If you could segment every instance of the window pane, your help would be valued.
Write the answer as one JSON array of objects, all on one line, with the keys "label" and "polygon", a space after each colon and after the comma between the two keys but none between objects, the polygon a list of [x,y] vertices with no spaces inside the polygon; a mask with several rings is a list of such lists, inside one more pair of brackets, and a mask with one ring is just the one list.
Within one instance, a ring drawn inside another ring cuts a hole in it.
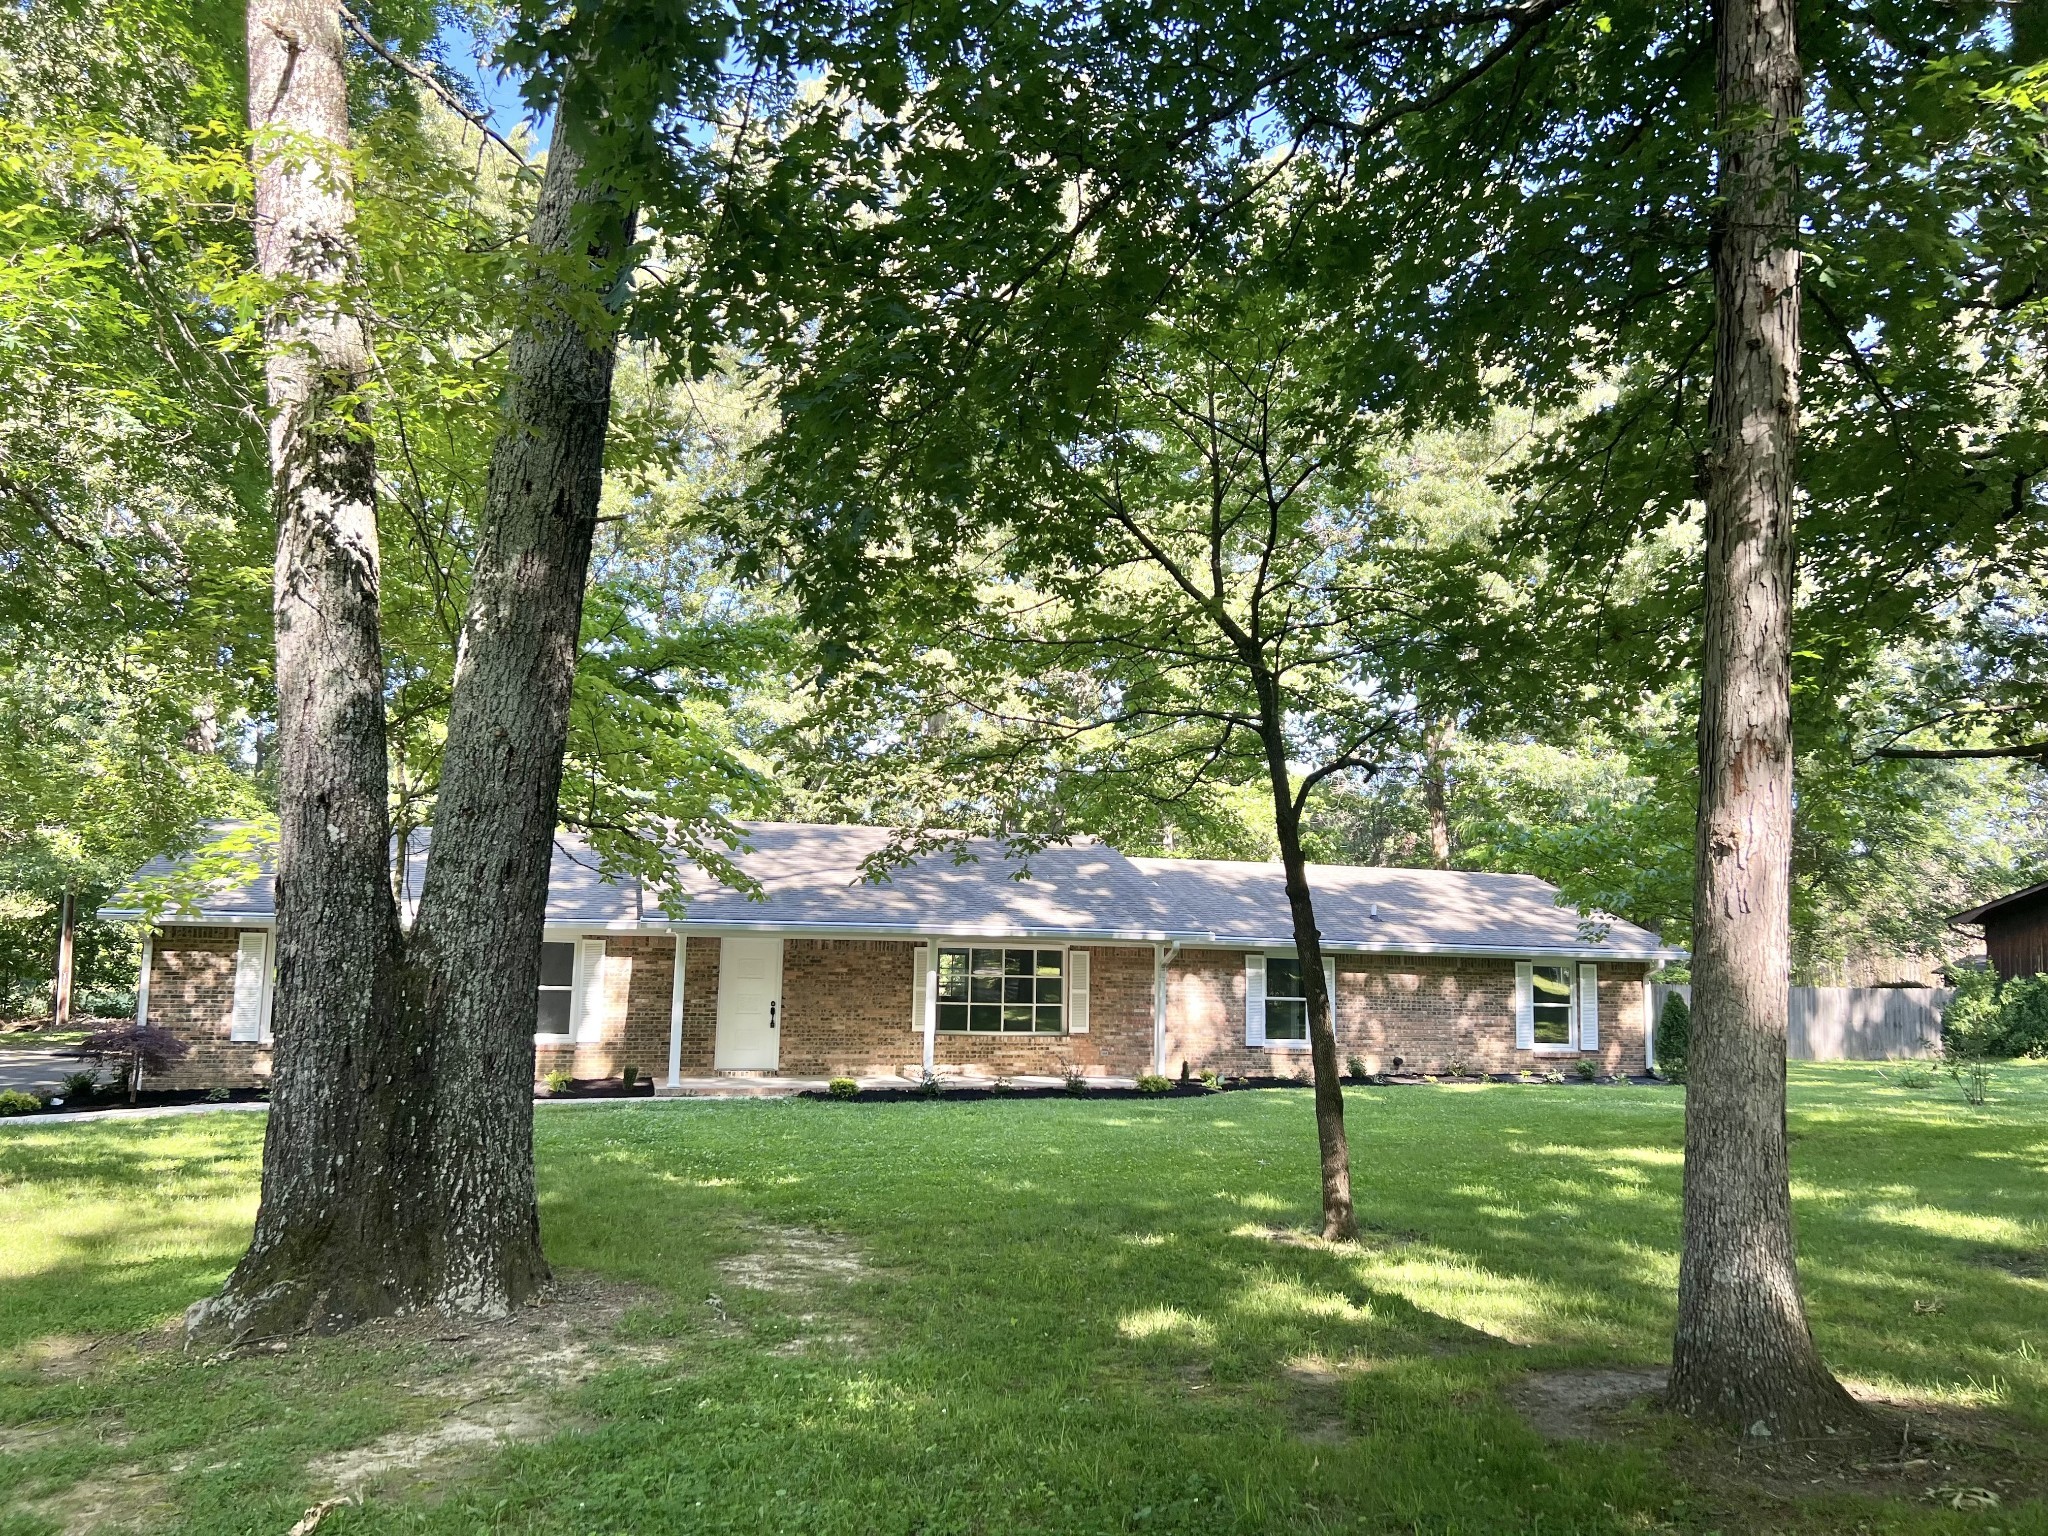
[{"label": "window pane", "polygon": [[1036,1031],[1043,1033],[1059,1033],[1062,1029],[1061,1009],[1057,1004],[1049,1005],[1040,1004],[1036,1010]]},{"label": "window pane", "polygon": [[976,1003],[997,1003],[1001,1001],[1003,984],[1003,978],[999,975],[985,975],[977,974],[971,978],[970,1000]]},{"label": "window pane", "polygon": [[1029,974],[1020,975],[1014,974],[1004,978],[1003,987],[1003,998],[1006,1003],[1029,1003],[1034,1000],[1036,983]]},{"label": "window pane", "polygon": [[1037,974],[1042,977],[1059,977],[1063,970],[1063,956],[1060,950],[1039,950],[1037,954]]},{"label": "window pane", "polygon": [[1042,976],[1035,982],[1035,999],[1041,1005],[1049,1004],[1056,1005],[1061,1002],[1062,982],[1058,976]]},{"label": "window pane", "polygon": [[1268,998],[1303,998],[1305,994],[1302,987],[1299,957],[1277,957],[1269,956],[1267,960],[1267,979],[1266,992]]},{"label": "window pane", "polygon": [[1531,969],[1535,1043],[1544,1045],[1569,1046],[1571,1039],[1573,975],[1571,967],[1554,965],[1534,965]]},{"label": "window pane", "polygon": [[570,1015],[570,993],[567,989],[541,990],[538,995],[539,1006],[537,1032],[541,1034],[567,1035],[569,1031]]},{"label": "window pane", "polygon": [[1006,975],[1016,977],[1032,975],[1034,956],[1031,950],[1005,950],[1004,955],[1004,971]]},{"label": "window pane", "polygon": [[941,1001],[964,1002],[968,996],[968,952],[963,949],[941,949],[939,956],[939,997]]},{"label": "window pane", "polygon": [[998,976],[1002,974],[1003,962],[1003,952],[999,949],[976,949],[972,951],[972,972],[977,976]]},{"label": "window pane", "polygon": [[541,944],[540,985],[544,987],[569,987],[573,981],[575,950],[574,942],[549,942]]},{"label": "window pane", "polygon": [[976,1002],[971,1008],[971,1019],[970,1028],[977,1032],[994,1032],[1000,1030],[1002,1010],[1000,1004]]},{"label": "window pane", "polygon": [[1269,997],[1267,1006],[1266,1035],[1269,1040],[1304,1040],[1308,1039],[1306,1003],[1298,999],[1274,1001]]},{"label": "window pane", "polygon": [[941,1002],[938,1011],[938,1028],[942,1030],[958,1031],[967,1029],[969,1008],[964,1002]]},{"label": "window pane", "polygon": [[1002,1010],[1002,1027],[1005,1032],[1032,1032],[1034,1023],[1034,1008],[1028,1003],[1021,1004],[1006,1004]]}]

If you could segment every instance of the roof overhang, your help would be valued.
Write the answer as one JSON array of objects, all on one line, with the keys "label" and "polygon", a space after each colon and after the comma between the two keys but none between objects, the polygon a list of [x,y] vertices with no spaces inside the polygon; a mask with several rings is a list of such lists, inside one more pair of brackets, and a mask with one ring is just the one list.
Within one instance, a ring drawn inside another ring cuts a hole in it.
[{"label": "roof overhang", "polygon": [[2048,895],[2048,882],[2043,882],[1991,900],[1951,916],[1947,920],[1950,925],[1981,923],[1986,916],[2007,906]]}]

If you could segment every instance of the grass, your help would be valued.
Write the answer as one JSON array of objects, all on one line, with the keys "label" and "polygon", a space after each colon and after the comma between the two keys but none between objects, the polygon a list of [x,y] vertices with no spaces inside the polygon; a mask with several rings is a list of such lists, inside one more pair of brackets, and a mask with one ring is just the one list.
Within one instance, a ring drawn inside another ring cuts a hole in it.
[{"label": "grass", "polygon": [[[1528,1371],[1666,1359],[1675,1279],[1681,1101],[1676,1089],[1570,1086],[1349,1089],[1359,1205],[1377,1230],[1352,1250],[1274,1238],[1313,1215],[1315,1140],[1306,1090],[1163,1102],[671,1103],[540,1107],[540,1169],[548,1247],[556,1266],[646,1288],[626,1331],[667,1351],[606,1370],[551,1403],[561,1434],[487,1454],[450,1482],[390,1487],[325,1519],[322,1536],[364,1532],[1651,1531],[1767,1530],[2027,1533],[2048,1531],[2044,1505],[2007,1494],[1999,1508],[1958,1510],[1918,1485],[1882,1498],[1840,1490],[1745,1494],[1691,1473],[1679,1430],[1652,1420],[1624,1442],[1547,1442],[1500,1395]],[[222,1278],[246,1238],[262,1131],[257,1115],[0,1130],[0,1484],[4,1536],[87,1527],[96,1512],[162,1531],[283,1532],[323,1491],[307,1462],[424,1420],[408,1381],[432,1366],[432,1343],[362,1338],[212,1363],[163,1347],[74,1355],[92,1340],[158,1329]],[[2048,1233],[2048,1068],[2003,1069],[1986,1106],[1883,1084],[1868,1065],[1794,1066],[1794,1178],[1808,1298],[1820,1344],[1843,1376],[1950,1414],[1987,1414],[2022,1445],[2048,1438],[2042,1257]],[[791,1229],[823,1234],[861,1270],[793,1291],[751,1288],[720,1262],[782,1242]]]}]

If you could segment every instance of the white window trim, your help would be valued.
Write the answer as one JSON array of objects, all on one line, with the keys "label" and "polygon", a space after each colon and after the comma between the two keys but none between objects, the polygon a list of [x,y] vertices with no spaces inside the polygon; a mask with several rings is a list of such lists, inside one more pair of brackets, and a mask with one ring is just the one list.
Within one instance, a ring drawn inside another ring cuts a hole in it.
[{"label": "white window trim", "polygon": [[[923,1002],[924,1013],[916,1028],[927,1036],[929,1053],[938,1037],[962,1039],[1057,1040],[1090,1033],[1089,1027],[1076,1032],[1073,1028],[1073,1004],[1074,956],[1088,946],[1008,938],[965,936],[957,937],[924,937],[913,946],[913,958],[921,951],[928,957],[924,986],[913,983],[913,1003]],[[941,950],[970,948],[1057,950],[1062,956],[1060,1027],[1059,1032],[979,1031],[945,1029],[938,1024],[938,982]]]},{"label": "white window trim", "polygon": [[[1275,1039],[1267,1029],[1263,1036],[1262,1044],[1265,1049],[1284,1051],[1308,1051],[1312,1049],[1312,1031],[1306,1032],[1301,1039]],[[1273,996],[1270,988],[1271,962],[1275,959],[1295,960],[1298,952],[1292,947],[1265,949],[1267,985],[1264,995],[1266,1019],[1270,1023],[1270,1006]],[[1337,1019],[1337,997],[1335,983],[1336,960],[1334,956],[1325,954],[1323,961],[1332,1017],[1332,1029],[1335,1034]]]},{"label": "white window trim", "polygon": [[1570,1056],[1582,1054],[1580,1043],[1580,1024],[1579,967],[1576,961],[1551,959],[1541,959],[1528,962],[1533,965],[1565,969],[1570,975],[1569,1007],[1570,1011],[1566,1043],[1533,1042],[1530,1048],[1535,1054],[1551,1056]]},{"label": "white window trim", "polygon": [[586,938],[604,936],[575,930],[544,930],[542,943],[568,943],[572,949],[572,970],[569,985],[570,1013],[567,1033],[534,1032],[535,1046],[573,1047],[580,1043],[581,1027],[581,1001],[583,993],[583,944]]}]

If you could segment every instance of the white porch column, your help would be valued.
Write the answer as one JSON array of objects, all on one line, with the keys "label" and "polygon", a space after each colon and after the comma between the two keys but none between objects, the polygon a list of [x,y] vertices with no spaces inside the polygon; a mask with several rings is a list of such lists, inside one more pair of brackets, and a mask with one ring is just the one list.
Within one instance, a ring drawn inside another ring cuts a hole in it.
[{"label": "white porch column", "polygon": [[668,1064],[668,1087],[675,1088],[680,1087],[680,1067],[686,970],[687,936],[679,931],[674,936],[675,948],[673,965]]},{"label": "white porch column", "polygon": [[922,1022],[923,1040],[923,1066],[927,1074],[935,1070],[935,1040],[939,985],[939,943],[935,939],[926,945],[926,970],[924,994],[924,1013]]},{"label": "white porch column", "polygon": [[136,1015],[135,1022],[142,1027],[148,1025],[149,994],[151,973],[153,965],[153,926],[146,928],[142,942],[141,965],[137,993]]}]

